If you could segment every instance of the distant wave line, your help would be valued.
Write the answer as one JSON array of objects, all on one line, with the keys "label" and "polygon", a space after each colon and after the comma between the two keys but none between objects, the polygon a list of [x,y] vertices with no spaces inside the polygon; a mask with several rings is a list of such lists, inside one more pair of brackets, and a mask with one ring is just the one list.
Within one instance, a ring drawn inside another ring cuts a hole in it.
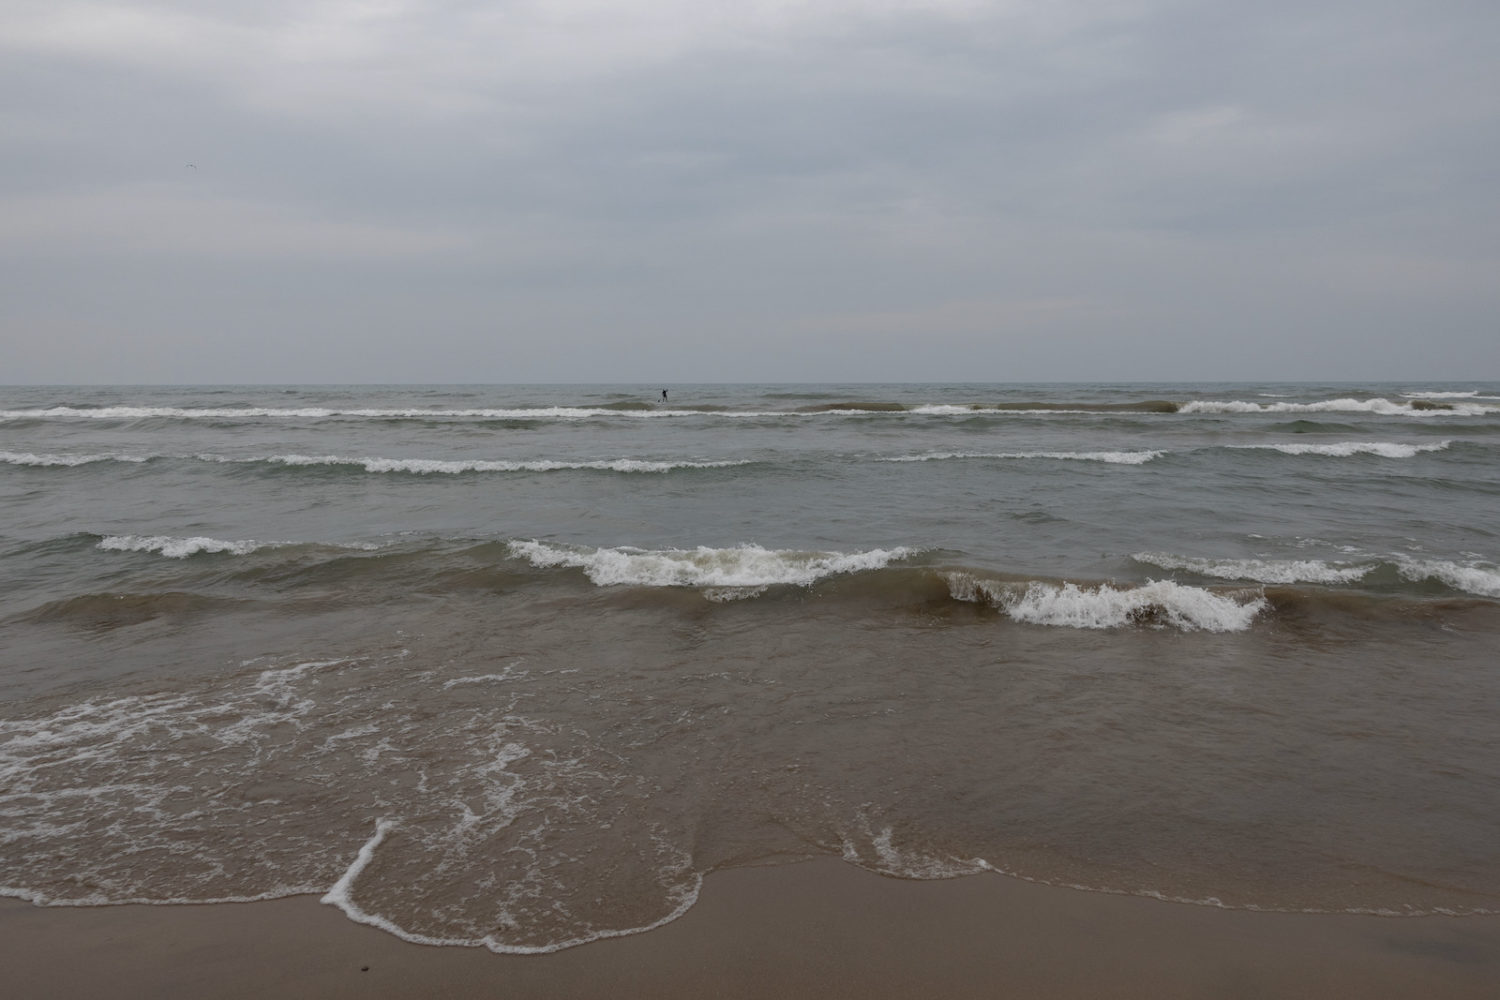
[{"label": "distant wave line", "polygon": [[332,455],[316,456],[293,454],[247,457],[237,457],[203,453],[192,455],[154,454],[150,455],[99,454],[67,455],[0,452],[0,463],[20,466],[69,468],[104,462],[140,464],[161,460],[190,460],[217,464],[248,465],[264,464],[297,467],[358,467],[370,473],[454,474],[480,472],[608,471],[626,473],[664,473],[679,469],[725,468],[753,464],[751,459],[719,460],[656,460],[629,458],[569,461],[547,459],[515,460],[354,457]]},{"label": "distant wave line", "polygon": [[303,420],[339,419],[450,420],[584,420],[604,418],[650,419],[704,417],[735,419],[770,419],[818,417],[987,416],[1263,414],[1344,412],[1388,416],[1477,416],[1500,412],[1500,398],[1457,392],[1405,393],[1400,399],[1347,397],[1304,402],[1231,400],[1150,400],[1121,403],[1053,402],[1048,401],[951,403],[837,402],[811,405],[795,409],[733,410],[714,407],[665,407],[648,404],[631,405],[457,408],[217,407],[106,406],[102,407],[55,406],[45,408],[0,410],[0,421],[41,420],[246,419]]},{"label": "distant wave line", "polygon": [[37,467],[76,467],[89,464],[112,462],[139,464],[145,463],[157,456],[135,456],[115,453],[105,454],[81,454],[77,455],[0,452],[0,464]]},{"label": "distant wave line", "polygon": [[[390,457],[286,454],[237,457],[212,453],[135,455],[118,453],[61,454],[0,451],[0,465],[65,469],[110,462],[138,465],[159,461],[193,461],[229,465],[262,465],[305,468],[357,468],[369,473],[443,474],[578,471],[660,474],[680,470],[733,468],[767,463],[767,459],[654,459],[630,457],[568,460],[560,459],[394,458]],[[990,452],[946,451],[884,456],[853,453],[834,456],[841,461],[872,461],[886,463],[919,463],[953,461],[1081,461],[1123,465],[1142,465],[1166,456],[1224,449],[1235,451],[1270,451],[1296,457],[1353,458],[1361,455],[1400,460],[1450,449],[1453,440],[1424,443],[1379,441],[1303,442],[1266,442],[1189,448],[1178,451],[1170,449]]]},{"label": "distant wave line", "polygon": [[1419,454],[1447,450],[1452,443],[1449,439],[1439,442],[1424,444],[1414,444],[1391,442],[1363,442],[1353,441],[1326,443],[1268,443],[1225,446],[1237,450],[1270,450],[1293,456],[1312,455],[1327,457],[1352,457],[1358,455],[1373,455],[1386,458],[1411,458]]},{"label": "distant wave line", "polygon": [[955,460],[986,459],[991,460],[1030,460],[1034,459],[1092,461],[1114,464],[1140,465],[1160,457],[1167,452],[1160,450],[1134,451],[1050,452],[981,453],[977,452],[940,452],[889,457],[878,459],[883,462],[904,463]]},{"label": "distant wave line", "polygon": [[877,458],[881,462],[908,463],[956,460],[1053,460],[1090,461],[1128,465],[1141,465],[1170,454],[1187,454],[1225,449],[1234,450],[1267,450],[1293,456],[1310,455],[1333,458],[1343,458],[1367,455],[1388,458],[1411,458],[1421,454],[1447,450],[1452,444],[1451,439],[1438,442],[1414,444],[1396,442],[1270,443],[1207,446],[1179,450],[1149,449],[1129,451],[947,452],[934,452]]},{"label": "distant wave line", "polygon": [[0,420],[61,419],[129,420],[158,418],[192,420],[199,419],[250,419],[254,418],[297,419],[359,418],[376,419],[584,419],[592,417],[623,416],[627,417],[700,416],[702,411],[653,409],[641,410],[577,407],[436,409],[422,408],[352,408],[310,407],[288,408],[265,407],[208,408],[111,406],[94,408],[58,406],[44,409],[20,410],[0,410]]},{"label": "distant wave line", "polygon": [[302,543],[291,541],[262,541],[250,539],[227,540],[204,536],[179,537],[175,536],[107,535],[100,538],[95,547],[103,551],[156,553],[168,558],[181,559],[200,554],[224,554],[241,556],[268,549],[291,548],[308,544],[358,551],[376,551],[386,546],[375,543]]},{"label": "distant wave line", "polygon": [[277,455],[261,460],[269,463],[297,467],[324,466],[356,466],[369,473],[453,474],[481,472],[607,471],[625,473],[664,473],[679,469],[701,469],[724,468],[751,464],[751,460],[698,461],[694,460],[662,461],[624,458],[618,459],[579,461],[541,460],[451,460],[379,458],[375,457],[353,458],[333,456]]},{"label": "distant wave line", "polygon": [[1400,402],[1378,397],[1364,400],[1345,398],[1307,402],[1283,402],[1265,403],[1237,400],[1196,400],[1182,404],[1178,412],[1185,415],[1204,414],[1270,414],[1293,413],[1363,413],[1380,416],[1429,417],[1477,416],[1500,413],[1500,406],[1490,406],[1473,402],[1438,402],[1428,399],[1416,399]]}]

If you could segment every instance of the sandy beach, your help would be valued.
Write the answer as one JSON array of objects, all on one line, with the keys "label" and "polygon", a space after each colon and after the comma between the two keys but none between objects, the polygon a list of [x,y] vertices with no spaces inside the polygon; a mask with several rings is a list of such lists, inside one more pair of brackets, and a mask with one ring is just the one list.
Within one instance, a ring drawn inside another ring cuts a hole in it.
[{"label": "sandy beach", "polygon": [[497,955],[481,950],[417,946],[353,922],[309,896],[242,905],[40,908],[14,899],[0,902],[0,948],[10,995],[18,997],[549,997],[996,997],[1493,997],[1500,977],[1500,917],[1416,918],[1242,912],[1049,887],[993,875],[927,882],[883,878],[831,858],[801,864],[723,871],[708,878],[698,903],[681,919],[657,930],[538,956]]}]

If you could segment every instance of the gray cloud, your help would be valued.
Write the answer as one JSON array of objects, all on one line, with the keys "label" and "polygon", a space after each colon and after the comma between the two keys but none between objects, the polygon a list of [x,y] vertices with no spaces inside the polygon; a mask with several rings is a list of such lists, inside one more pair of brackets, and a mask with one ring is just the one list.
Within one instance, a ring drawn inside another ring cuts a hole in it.
[{"label": "gray cloud", "polygon": [[0,319],[8,381],[139,381],[1383,378],[1500,377],[1499,71],[1491,57],[1500,15],[1482,3],[1266,3],[1249,10],[1204,2],[678,2],[103,2],[12,2],[0,44]]}]

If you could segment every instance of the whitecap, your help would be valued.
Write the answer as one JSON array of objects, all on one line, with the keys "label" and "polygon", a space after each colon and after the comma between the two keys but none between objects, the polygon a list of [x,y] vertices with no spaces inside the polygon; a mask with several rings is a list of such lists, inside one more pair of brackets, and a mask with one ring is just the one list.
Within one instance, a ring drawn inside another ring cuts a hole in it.
[{"label": "whitecap", "polygon": [[262,542],[251,540],[228,541],[202,536],[187,537],[126,535],[122,536],[106,536],[99,541],[96,547],[106,551],[133,551],[156,552],[169,558],[182,558],[201,553],[227,553],[235,555],[245,555],[262,548],[292,544],[284,542]]},{"label": "whitecap", "polygon": [[1072,583],[1053,584],[1033,581],[1022,586],[955,572],[946,575],[950,593],[955,599],[993,605],[1018,622],[1076,628],[1099,629],[1144,624],[1163,624],[1182,629],[1218,632],[1243,631],[1268,604],[1262,594],[1229,596],[1168,581],[1154,581],[1136,587],[1118,588],[1108,584],[1084,588]]},{"label": "whitecap", "polygon": [[1315,583],[1328,584],[1349,583],[1361,579],[1377,567],[1373,564],[1341,566],[1317,560],[1215,559],[1189,557],[1157,552],[1139,552],[1130,557],[1135,561],[1169,570],[1180,570],[1214,578],[1244,580],[1270,584]]},{"label": "whitecap", "polygon": [[1413,444],[1393,442],[1284,443],[1227,446],[1239,450],[1272,450],[1289,455],[1314,455],[1328,457],[1350,457],[1358,455],[1371,455],[1387,458],[1410,458],[1422,453],[1436,452],[1448,449],[1452,441],[1445,440],[1440,442],[1425,444]]},{"label": "whitecap", "polygon": [[1477,403],[1453,403],[1444,408],[1418,408],[1407,402],[1397,402],[1382,398],[1362,399],[1340,398],[1305,403],[1293,402],[1262,403],[1239,400],[1197,400],[1184,403],[1177,411],[1182,414],[1297,413],[1320,413],[1333,412],[1364,413],[1383,416],[1404,416],[1427,417],[1481,415],[1500,411],[1500,407],[1489,406]]},{"label": "whitecap", "polygon": [[979,412],[974,406],[968,405],[934,404],[925,404],[911,407],[907,412],[920,415],[961,416],[972,416]]},{"label": "whitecap", "polygon": [[0,463],[22,466],[47,467],[74,467],[89,464],[105,462],[143,463],[148,461],[148,457],[113,454],[91,454],[73,455],[0,452]]},{"label": "whitecap", "polygon": [[372,457],[316,456],[288,454],[247,461],[262,461],[289,466],[357,466],[370,473],[453,474],[480,472],[541,472],[579,470],[606,471],[626,473],[664,473],[679,469],[698,469],[721,468],[750,464],[748,460],[692,461],[661,461],[627,458],[580,461],[546,460],[476,460],[405,459]]},{"label": "whitecap", "polygon": [[103,420],[133,420],[157,418],[180,419],[242,419],[260,417],[303,418],[324,418],[336,415],[341,411],[324,408],[309,408],[287,409],[258,407],[236,408],[201,408],[119,406],[99,407],[59,406],[41,409],[0,410],[0,420],[48,419]]},{"label": "whitecap", "polygon": [[[647,550],[629,547],[592,548],[558,545],[533,540],[509,542],[510,552],[540,568],[567,567],[582,569],[591,581],[600,586],[619,585],[670,587],[753,588],[781,585],[807,586],[827,576],[878,569],[913,555],[918,550],[902,547],[851,553],[818,551],[772,550],[749,544],[731,548]],[[719,601],[731,596],[721,590],[712,595]]]},{"label": "whitecap", "polygon": [[1398,571],[1404,578],[1416,582],[1432,579],[1454,589],[1485,597],[1500,597],[1500,568],[1491,563],[1477,563],[1462,564],[1444,560],[1423,560],[1401,559]]},{"label": "whitecap", "polygon": [[1094,415],[1097,411],[1085,409],[1075,409],[1055,407],[1045,407],[1021,409],[1007,407],[1003,408],[978,405],[925,404],[911,407],[907,412],[920,415],[965,416],[982,415],[988,417],[1023,416],[1084,415]]},{"label": "whitecap", "polygon": [[982,453],[978,452],[938,452],[888,457],[879,460],[887,462],[919,462],[976,459],[1005,460],[1033,460],[1091,461],[1113,464],[1136,465],[1144,464],[1164,455],[1164,450],[1139,450],[1133,451],[1043,452]]}]

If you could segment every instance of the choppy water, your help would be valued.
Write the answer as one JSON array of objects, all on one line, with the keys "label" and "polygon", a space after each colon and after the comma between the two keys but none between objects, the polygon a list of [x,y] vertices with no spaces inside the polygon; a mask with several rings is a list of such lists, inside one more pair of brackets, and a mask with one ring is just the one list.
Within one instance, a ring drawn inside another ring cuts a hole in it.
[{"label": "choppy water", "polygon": [[1500,911],[1500,463],[1500,385],[674,386],[607,386],[0,388],[0,892],[50,903],[243,899],[309,891],[410,939],[539,951],[659,924],[690,906],[705,872],[829,852],[876,871],[924,879],[994,869],[1044,881],[1249,907],[1423,913]]}]

